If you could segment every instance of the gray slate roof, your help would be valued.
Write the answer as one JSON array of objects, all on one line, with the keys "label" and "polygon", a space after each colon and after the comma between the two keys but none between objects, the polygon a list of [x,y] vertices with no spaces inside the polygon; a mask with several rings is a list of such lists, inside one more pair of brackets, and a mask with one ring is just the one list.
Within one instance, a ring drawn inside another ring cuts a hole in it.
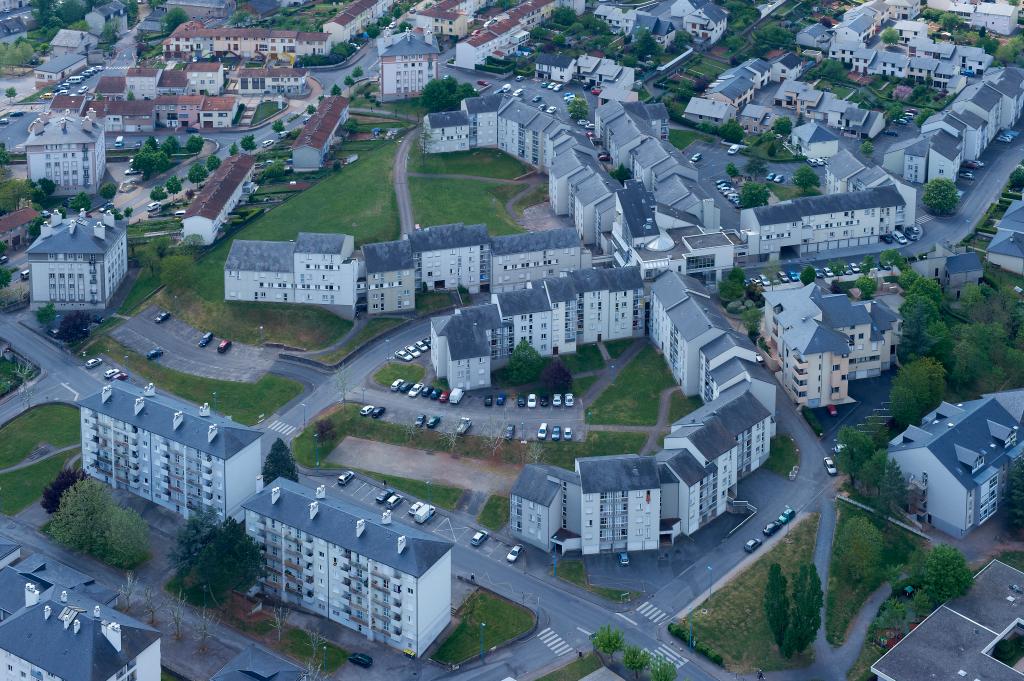
[{"label": "gray slate roof", "polygon": [[460,110],[456,111],[429,113],[427,116],[430,128],[435,129],[460,126],[469,126],[469,119],[467,113]]},{"label": "gray slate roof", "polygon": [[261,241],[237,239],[232,242],[228,257],[225,263],[225,270],[240,271],[268,272],[289,273],[293,271],[294,263],[294,243],[285,241]]},{"label": "gray slate roof", "polygon": [[752,209],[760,225],[798,222],[805,216],[882,207],[905,206],[905,200],[893,186],[874,187],[861,192],[806,197],[802,197],[768,206],[764,206]]},{"label": "gray slate roof", "polygon": [[751,393],[747,384],[741,384],[729,388],[721,393],[717,399],[701,407],[674,423],[672,429],[673,435],[686,435],[705,459],[712,460],[727,452],[737,445],[737,437],[758,423],[772,415],[757,398]]},{"label": "gray slate roof", "polygon": [[85,55],[74,53],[52,58],[40,65],[33,67],[36,71],[48,73],[58,73],[79,62],[85,61]]},{"label": "gray slate roof", "polygon": [[447,337],[449,357],[454,361],[490,356],[490,347],[488,331],[499,328],[502,322],[498,307],[494,304],[486,304],[461,309],[449,316],[439,329],[438,333]]},{"label": "gray slate roof", "polygon": [[574,472],[552,466],[539,464],[527,464],[522,470],[509,494],[549,507],[560,489],[560,483],[550,479],[563,480],[579,485],[579,476]]},{"label": "gray slate roof", "polygon": [[717,471],[717,465],[711,460],[707,466],[702,465],[688,450],[664,450],[656,455],[662,466],[672,470],[685,483],[689,486],[695,485],[708,476]]},{"label": "gray slate roof", "polygon": [[[94,237],[94,226],[98,221],[92,218],[76,218],[72,220],[66,220],[60,225],[55,227],[51,235],[37,237],[28,250],[29,255],[75,253],[100,255],[104,254],[114,246],[126,231],[125,221],[118,221],[118,227],[105,226],[105,239],[101,240]],[[70,229],[74,224],[75,230]]]},{"label": "gray slate roof", "polygon": [[655,199],[653,193],[648,191],[640,180],[628,180],[622,188],[616,192],[618,202],[621,207],[623,223],[629,236],[634,239],[659,236],[660,232],[655,219]]},{"label": "gray slate roof", "polygon": [[987,251],[990,254],[1002,255],[1010,257],[1024,259],[1024,233],[1000,229],[992,240]]},{"label": "gray slate roof", "polygon": [[367,274],[413,269],[414,264],[412,248],[408,240],[400,240],[367,244],[363,245],[362,250]]},{"label": "gray slate roof", "polygon": [[272,653],[268,650],[256,644],[251,644],[229,661],[211,677],[210,681],[299,681],[305,677],[305,670],[295,664]]},{"label": "gray slate roof", "polygon": [[115,605],[118,593],[100,584],[92,577],[54,558],[41,553],[35,553],[23,559],[17,563],[16,568],[23,576],[31,576],[31,581],[50,587],[60,587],[60,589],[76,590],[91,599],[105,605]]},{"label": "gray slate roof", "polygon": [[504,98],[501,94],[496,93],[482,96],[468,98],[463,101],[463,106],[466,112],[470,114],[491,113],[496,113],[500,108]]},{"label": "gray slate roof", "polygon": [[580,477],[582,493],[586,494],[608,492],[656,489],[660,487],[660,479],[658,474],[656,461],[653,457],[634,454],[624,454],[581,459],[577,459],[576,466]]},{"label": "gray slate roof", "polygon": [[491,255],[510,255],[548,250],[579,248],[581,244],[579,236],[573,227],[531,232],[495,237],[491,240]]},{"label": "gray slate roof", "polygon": [[476,246],[488,244],[490,240],[486,225],[481,224],[473,225],[464,225],[462,222],[444,225],[434,226],[415,231],[409,235],[408,239],[413,251],[417,253]]},{"label": "gray slate roof", "polygon": [[[143,396],[143,390],[125,382],[115,381],[108,385],[112,390],[110,398],[104,404],[101,390],[79,401],[79,405],[193,448],[201,452],[226,460],[231,458],[244,448],[261,437],[262,432],[242,425],[213,413],[207,417],[200,416],[198,408],[191,404],[167,395]],[[176,411],[182,411],[184,419],[177,429],[173,429],[173,417]],[[217,424],[218,431],[212,442],[208,442],[208,426]],[[144,397],[144,407],[137,415],[134,410],[136,397]]]},{"label": "gray slate roof", "polygon": [[294,247],[295,253],[336,255],[343,252],[346,243],[353,238],[347,234],[327,233],[318,233],[300,232],[295,240]]},{"label": "gray slate roof", "polygon": [[438,55],[440,51],[435,44],[427,42],[419,35],[411,31],[406,31],[394,42],[382,51],[381,56],[405,56]]},{"label": "gray slate roof", "polygon": [[497,303],[500,309],[502,317],[506,318],[549,311],[551,308],[546,291],[542,287],[510,291],[497,294]]},{"label": "gray slate roof", "polygon": [[973,251],[950,256],[946,259],[945,268],[948,274],[961,274],[975,272],[980,272],[984,269],[977,252]]},{"label": "gray slate roof", "polygon": [[537,55],[536,62],[539,65],[549,66],[564,69],[568,68],[573,63],[574,59],[566,55],[541,53]]},{"label": "gray slate roof", "polygon": [[[452,543],[410,526],[394,524],[382,525],[378,514],[344,500],[331,497],[316,500],[315,490],[283,478],[279,478],[242,503],[244,508],[364,556],[416,577],[422,576],[439,560],[451,550]],[[365,530],[361,536],[356,537],[356,524],[359,519],[365,520]],[[313,501],[318,501],[318,514],[310,520],[309,506]],[[398,537],[405,535],[407,544],[400,554],[397,547]],[[276,503],[272,503],[272,488],[280,487],[280,496]]]}]

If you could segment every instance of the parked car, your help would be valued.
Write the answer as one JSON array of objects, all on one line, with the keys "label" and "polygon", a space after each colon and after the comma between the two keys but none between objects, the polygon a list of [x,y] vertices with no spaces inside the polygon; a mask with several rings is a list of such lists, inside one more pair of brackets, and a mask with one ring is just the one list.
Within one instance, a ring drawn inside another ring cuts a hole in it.
[{"label": "parked car", "polygon": [[389,510],[393,510],[399,506],[404,501],[404,497],[399,494],[392,494],[384,503],[385,507],[389,509]]},{"label": "parked car", "polygon": [[375,498],[375,502],[378,504],[383,504],[396,492],[391,488],[384,488]]},{"label": "parked car", "polygon": [[163,349],[159,347],[155,347],[146,353],[146,359],[152,360],[156,359],[162,356],[164,353]]},{"label": "parked car", "polygon": [[775,521],[771,521],[763,528],[762,532],[764,536],[769,537],[775,534],[782,526],[779,522]]},{"label": "parked car", "polygon": [[355,476],[354,472],[350,470],[338,475],[337,481],[339,486],[344,486],[348,484]]},{"label": "parked car", "polygon": [[561,427],[557,425],[552,427],[551,432],[551,441],[561,441]]},{"label": "parked car", "polygon": [[495,402],[496,406],[504,406],[506,402],[506,393],[499,393],[496,398]]},{"label": "parked car", "polygon": [[823,268],[824,273],[827,278],[831,278],[835,276],[835,274],[831,268],[827,266]]},{"label": "parked car", "polygon": [[516,404],[518,408],[522,408],[526,407],[526,398],[523,394],[518,394],[516,400]]},{"label": "parked car", "polygon": [[447,403],[450,395],[450,391],[442,391],[438,399],[439,403]]},{"label": "parked car", "polygon": [[440,422],[441,421],[441,417],[434,415],[429,418],[425,426],[429,429],[435,429]]},{"label": "parked car", "polygon": [[523,545],[514,545],[507,555],[506,559],[509,563],[513,563],[517,560],[523,549]]},{"label": "parked car", "polygon": [[788,524],[796,515],[796,511],[790,507],[787,506],[780,516],[778,518],[778,522],[782,525]]},{"label": "parked car", "polygon": [[424,427],[427,418],[425,414],[421,414],[416,417],[415,422],[415,427]]},{"label": "parked car", "polygon": [[695,163],[699,162],[703,158],[701,153],[694,153],[690,158],[691,163]]},{"label": "parked car", "polygon": [[205,332],[198,342],[198,347],[204,348],[210,343],[214,336],[212,332]]},{"label": "parked car", "polygon": [[827,456],[823,458],[823,462],[827,473],[831,476],[836,476],[838,472],[836,465],[831,457]]},{"label": "parked car", "polygon": [[892,136],[894,137],[899,135],[898,131],[890,129],[885,129],[884,131],[883,129],[883,134],[887,136]]},{"label": "parked car", "polygon": [[514,439],[515,433],[515,426],[512,424],[508,424],[505,429],[504,434],[505,439],[510,441]]},{"label": "parked car", "polygon": [[479,546],[487,540],[490,534],[485,530],[479,530],[471,537],[470,543],[474,546]]},{"label": "parked car", "polygon": [[373,658],[365,653],[353,653],[348,656],[348,661],[361,667],[368,668],[372,666],[373,662]]},{"label": "parked car", "polygon": [[562,394],[555,394],[552,399],[552,407],[562,407]]},{"label": "parked car", "polygon": [[568,408],[574,406],[574,397],[573,393],[565,393],[563,400],[563,405]]},{"label": "parked car", "polygon": [[386,411],[386,408],[382,406],[378,406],[373,409],[370,416],[374,419],[378,419],[382,417]]},{"label": "parked car", "polygon": [[162,311],[158,313],[154,319],[154,322],[158,324],[162,323],[167,320],[171,317],[170,313],[166,311]]},{"label": "parked car", "polygon": [[536,394],[530,393],[527,399],[527,408],[535,408],[537,405],[537,398]]},{"label": "parked car", "polygon": [[128,379],[128,374],[123,371],[119,371],[113,376],[113,380],[117,380],[124,381]]},{"label": "parked car", "polygon": [[619,565],[624,567],[629,565],[629,556],[627,552],[620,552],[618,555],[618,561]]},{"label": "parked car", "polygon": [[537,434],[537,440],[546,440],[547,438],[548,428],[547,423],[542,423],[538,429]]},{"label": "parked car", "polygon": [[484,401],[484,406],[487,407],[491,407],[493,404],[493,399],[494,401],[493,395],[489,394],[485,396]]},{"label": "parked car", "polygon": [[752,553],[758,549],[762,544],[762,540],[754,538],[747,541],[744,545],[744,551],[748,553]]},{"label": "parked car", "polygon": [[734,155],[738,153],[741,147],[737,144],[732,144],[729,148],[727,152],[728,155]]},{"label": "parked car", "polygon": [[373,411],[375,407],[372,405],[367,405],[360,409],[360,415],[365,417],[370,415]]},{"label": "parked car", "polygon": [[100,358],[91,358],[85,362],[85,367],[90,369],[100,365],[104,361]]},{"label": "parked car", "polygon": [[223,339],[219,344],[216,351],[220,354],[226,353],[232,346],[232,341],[227,339]]},{"label": "parked car", "polygon": [[104,378],[107,380],[112,380],[119,372],[119,370],[115,368],[111,368],[104,372]]},{"label": "parked car", "polygon": [[410,398],[414,398],[418,397],[420,392],[423,387],[422,383],[415,383],[410,389],[407,393]]}]

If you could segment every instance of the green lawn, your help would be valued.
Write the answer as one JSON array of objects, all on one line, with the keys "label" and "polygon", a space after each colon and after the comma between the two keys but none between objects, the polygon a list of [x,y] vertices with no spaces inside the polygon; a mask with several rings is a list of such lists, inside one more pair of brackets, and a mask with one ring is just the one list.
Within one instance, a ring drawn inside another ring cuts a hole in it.
[{"label": "green lawn", "polygon": [[821,191],[813,189],[807,193],[803,192],[799,187],[784,184],[768,183],[769,190],[781,201],[786,201],[803,196],[818,195]]},{"label": "green lawn", "polygon": [[606,341],[604,344],[608,353],[611,358],[617,358],[634,344],[635,339],[628,338],[610,341]]},{"label": "green lawn", "polygon": [[591,585],[586,575],[584,561],[576,559],[559,560],[557,564],[557,574],[558,578],[612,601],[621,603],[630,601],[636,596],[636,592],[620,589],[614,589]]},{"label": "green lawn", "polygon": [[509,504],[508,497],[504,495],[490,495],[477,518],[477,522],[481,525],[493,531],[501,531],[509,521]]},{"label": "green lawn", "polygon": [[576,378],[573,379],[573,393],[577,400],[586,393],[593,384],[597,382],[600,377],[595,375]]},{"label": "green lawn", "polygon": [[24,468],[0,475],[0,512],[6,515],[15,515],[40,499],[44,487],[52,481],[70,458],[77,455],[80,450],[76,449],[44,460]]},{"label": "green lawn", "polygon": [[536,681],[578,681],[583,678],[602,667],[601,662],[595,653],[590,653],[581,658],[575,659],[570,663],[563,667],[540,678]]},{"label": "green lawn", "polygon": [[314,357],[319,361],[329,365],[340,360],[370,340],[405,321],[404,319],[392,317],[373,317],[358,331],[342,345],[331,351]]},{"label": "green lawn", "polygon": [[78,409],[66,405],[46,404],[32,409],[23,413],[0,428],[0,469],[6,468],[20,462],[35,449],[45,443],[60,448],[80,443],[80,421]]},{"label": "green lawn", "polygon": [[[628,432],[594,431],[587,434],[586,440],[582,441],[576,439],[570,442],[560,441],[543,443],[544,456],[542,462],[572,470],[576,459],[609,454],[638,453],[648,438],[644,433]],[[574,437],[579,438],[577,433]]]},{"label": "green lawn", "polygon": [[279,111],[277,104],[273,101],[262,101],[255,109],[251,123],[251,125],[257,125]]},{"label": "green lawn", "polygon": [[660,391],[676,385],[662,358],[651,345],[646,345],[619,374],[616,379],[598,398],[588,409],[589,422],[597,424],[618,425],[655,425],[657,422]]},{"label": "green lawn", "polygon": [[353,469],[361,474],[378,481],[401,492],[426,501],[435,506],[449,510],[453,510],[464,492],[462,488],[438,483],[408,478],[361,469]]},{"label": "green lawn", "polygon": [[708,141],[713,141],[711,137],[695,130],[671,129],[669,132],[669,142],[678,149],[684,149],[697,140]]},{"label": "green lawn", "polygon": [[768,459],[764,464],[765,468],[781,476],[788,476],[794,466],[798,465],[799,459],[794,442],[789,436],[783,435],[777,435],[771,439],[770,446],[770,454]]},{"label": "green lawn", "polygon": [[500,179],[514,179],[530,171],[528,166],[511,156],[497,149],[479,149],[441,154],[423,154],[418,146],[410,153],[409,164],[409,172],[432,174],[448,174],[467,175]]},{"label": "green lawn", "polygon": [[[848,627],[869,595],[891,574],[899,574],[907,565],[923,556],[921,551],[922,541],[913,535],[889,523],[885,523],[881,528],[884,543],[882,549],[882,563],[873,579],[855,582],[832,571],[829,577],[825,623],[827,640],[833,645],[840,645],[845,639]],[[846,504],[838,504],[838,519],[835,533],[837,537],[841,536],[845,524],[856,517],[871,519],[871,514]],[[837,565],[838,542],[833,544],[832,564]]]},{"label": "green lawn", "polygon": [[374,374],[373,378],[379,384],[386,387],[390,387],[395,380],[400,379],[415,383],[420,381],[425,374],[425,370],[423,366],[415,363],[410,363],[388,362]]},{"label": "green lawn", "polygon": [[297,660],[302,661],[314,660],[318,666],[322,666],[326,658],[326,674],[330,675],[348,660],[349,653],[336,645],[328,641],[320,645],[326,645],[326,657],[322,647],[318,651],[313,650],[309,635],[306,631],[296,628],[291,628],[286,633],[281,644],[283,651]]},{"label": "green lawn", "polygon": [[682,418],[703,405],[703,402],[697,397],[690,397],[683,395],[681,391],[671,393],[669,413],[669,418],[670,422],[674,422]]},{"label": "green lawn", "polygon": [[477,591],[466,600],[456,613],[459,623],[455,629],[441,644],[434,654],[432,659],[445,664],[459,663],[479,654],[482,629],[485,650],[504,643],[521,635],[530,629],[534,621],[532,611],[484,591]]},{"label": "green lawn", "polygon": [[[771,550],[762,554],[756,562],[731,581],[714,592],[710,600],[706,600],[693,610],[695,636],[715,652],[722,656],[729,671],[748,673],[760,668],[766,671],[774,671],[805,666],[810,662],[809,653],[786,660],[775,646],[764,615],[763,600],[770,564],[778,562],[787,577],[793,577],[801,564],[812,562],[819,518],[816,513],[798,519],[797,525],[789,529],[786,539],[774,545]],[[688,633],[690,624],[686,617],[679,622],[682,629]]]},{"label": "green lawn", "polygon": [[559,355],[559,358],[573,375],[604,368],[605,364],[599,349],[596,344],[590,344],[579,346],[576,353]]},{"label": "green lawn", "polygon": [[505,203],[522,189],[523,185],[499,184],[489,182],[410,177],[409,184],[415,221],[424,227],[457,222],[468,224],[486,224],[490,234],[496,236],[524,232],[523,228],[516,223],[505,209]]},{"label": "green lawn", "polygon": [[244,424],[255,424],[261,414],[268,416],[302,392],[302,385],[296,381],[267,373],[256,383],[248,383],[213,379],[180,372],[146,359],[110,338],[100,338],[91,347],[93,353],[102,353],[115,358],[132,372],[154,383],[157,388],[197,404],[207,402],[220,413],[231,416],[234,420]]},{"label": "green lawn", "polygon": [[159,272],[155,273],[147,269],[143,269],[139,273],[130,290],[119,310],[119,313],[128,315],[133,313],[136,307],[140,305],[144,300],[158,289],[161,285]]},{"label": "green lawn", "polygon": [[450,293],[442,291],[436,291],[423,293],[417,292],[416,295],[415,306],[417,314],[421,316],[427,316],[438,311],[452,306],[454,301]]}]

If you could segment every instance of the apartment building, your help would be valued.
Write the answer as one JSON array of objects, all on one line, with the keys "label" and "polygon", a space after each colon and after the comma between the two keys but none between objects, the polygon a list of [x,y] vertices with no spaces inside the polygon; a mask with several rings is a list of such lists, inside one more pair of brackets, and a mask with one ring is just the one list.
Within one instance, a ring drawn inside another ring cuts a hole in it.
[{"label": "apartment building", "polygon": [[33,309],[52,303],[57,310],[102,309],[107,307],[126,276],[128,265],[127,242],[127,221],[116,221],[111,212],[104,213],[100,219],[87,218],[82,210],[79,216],[63,220],[59,212],[54,211],[47,222],[42,224],[40,234],[27,249],[27,261],[30,271],[30,298]]},{"label": "apartment building", "polygon": [[771,205],[741,210],[740,225],[746,239],[749,255],[756,256],[759,262],[778,259],[780,255],[818,253],[834,249],[877,243],[883,234],[891,234],[895,229],[915,223],[915,198],[903,196],[910,188],[895,184],[876,187],[857,193],[803,197]]},{"label": "apartment building", "polygon": [[186,210],[183,220],[183,233],[185,237],[195,234],[202,238],[204,244],[213,244],[222,225],[244,194],[251,190],[251,180],[255,162],[254,156],[243,154],[227,157],[208,179]]},{"label": "apartment building", "polygon": [[364,32],[367,26],[390,12],[395,3],[394,0],[355,0],[346,5],[341,12],[323,25],[322,29],[327,38],[327,50],[337,44],[350,42],[358,35]]},{"label": "apartment building", "polygon": [[1017,30],[1018,7],[1005,2],[983,2],[948,0],[928,0],[927,4],[928,8],[951,13],[957,16],[964,22],[975,29],[984,27],[987,31],[1006,36],[1014,34]]},{"label": "apartment building", "polygon": [[384,101],[419,96],[426,84],[439,77],[439,58],[440,52],[431,34],[417,34],[411,31],[406,31],[378,54],[380,58],[378,81],[379,91]]},{"label": "apartment building", "polygon": [[51,111],[44,113],[30,123],[28,129],[28,136],[24,143],[29,179],[37,182],[45,178],[54,182],[57,194],[96,193],[106,171],[106,153],[103,126],[88,115],[79,116],[69,112],[56,113]]},{"label": "apartment building", "polygon": [[308,91],[307,79],[309,70],[304,69],[284,67],[264,67],[262,68],[245,68],[239,69],[232,74],[231,79],[234,84],[234,92],[241,96],[254,96],[264,94],[270,94],[290,96],[302,96]]},{"label": "apartment building", "polygon": [[79,401],[84,472],[118,490],[122,489],[187,518],[193,513],[205,510],[215,512],[222,520],[235,515],[244,499],[251,494],[261,466],[260,431],[212,413],[208,404],[197,407],[173,397],[156,393],[153,383],[141,388],[117,380]]},{"label": "apartment building", "polygon": [[415,310],[416,276],[413,252],[408,240],[363,244],[362,252],[365,265],[367,306],[368,313],[372,315],[393,312],[406,312]]},{"label": "apartment building", "polygon": [[269,595],[319,615],[366,636],[367,640],[379,642],[416,657],[422,655],[451,621],[451,542],[404,524],[393,524],[390,510],[378,518],[363,508],[337,498],[327,498],[324,485],[314,490],[280,477],[244,502],[246,532],[262,547],[266,569],[257,586]]},{"label": "apartment building", "polygon": [[465,111],[432,112],[423,118],[423,130],[421,140],[425,153],[446,153],[460,151],[465,151],[471,148],[470,131],[470,119]]},{"label": "apartment building", "polygon": [[556,7],[568,7],[578,14],[584,12],[584,3],[580,0],[526,0],[495,17],[497,21],[469,38],[461,41],[456,46],[455,65],[460,68],[474,69],[477,65],[485,62],[488,57],[501,57],[513,53],[529,41],[529,31],[547,19]]},{"label": "apartment building", "polygon": [[442,0],[429,7],[421,9],[415,16],[415,27],[439,36],[450,36],[461,39],[469,34],[469,25],[473,20],[476,13],[487,4],[482,0]]},{"label": "apartment building", "polygon": [[258,57],[268,60],[280,59],[289,60],[308,55],[325,55],[329,51],[328,34],[321,32],[307,32],[279,29],[226,27],[214,28],[205,28],[198,22],[190,21],[178,27],[163,43],[164,58],[173,59],[197,59],[211,53],[216,57],[235,56],[247,59]]},{"label": "apartment building", "polygon": [[312,171],[322,169],[330,157],[331,147],[339,129],[349,118],[349,100],[339,96],[327,96],[319,103],[316,111],[303,126],[302,130],[292,143],[292,165],[295,172]]},{"label": "apartment building", "polygon": [[485,225],[465,225],[461,222],[416,230],[407,236],[412,250],[417,290],[455,290],[462,285],[472,294],[479,293],[482,285],[488,284],[490,273],[490,238]]},{"label": "apartment building", "polygon": [[361,263],[353,256],[353,237],[349,235],[299,232],[295,240],[283,242],[234,239],[224,267],[225,300],[309,304],[339,306],[344,317],[353,318],[355,311]]},{"label": "apartment building", "polygon": [[798,406],[819,407],[850,402],[848,387],[850,381],[876,376],[894,366],[901,330],[901,321],[898,315],[882,302],[873,300],[853,301],[844,294],[828,294],[813,283],[802,287],[765,292],[765,313],[762,323],[762,334],[781,367],[780,383]]},{"label": "apartment building", "polygon": [[568,276],[573,271],[589,268],[591,263],[590,252],[582,247],[579,237],[574,229],[569,228],[556,229],[494,237],[490,241],[490,270],[488,278],[491,292],[502,292],[526,288],[532,283],[548,277]]}]

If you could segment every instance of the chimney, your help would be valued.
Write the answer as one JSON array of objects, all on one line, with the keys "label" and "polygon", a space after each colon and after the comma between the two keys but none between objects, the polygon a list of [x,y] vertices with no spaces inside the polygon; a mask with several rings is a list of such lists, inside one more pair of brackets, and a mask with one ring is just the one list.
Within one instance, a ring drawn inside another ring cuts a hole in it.
[{"label": "chimney", "polygon": [[309,516],[310,520],[314,519],[318,512],[318,507],[319,505],[317,501],[314,501],[309,504]]},{"label": "chimney", "polygon": [[62,590],[60,596],[60,600],[62,603],[66,603],[68,595],[66,590]]},{"label": "chimney", "polygon": [[174,412],[173,417],[172,425],[172,429],[175,430],[183,423],[183,412],[179,410]]},{"label": "chimney", "polygon": [[116,227],[116,220],[114,215],[112,211],[107,211],[103,213],[102,222],[107,226],[112,227]]},{"label": "chimney", "polygon": [[57,226],[61,224],[63,217],[59,211],[55,210],[50,216],[50,222],[49,220],[51,226]]},{"label": "chimney", "polygon": [[326,499],[326,485],[321,485],[316,488],[316,495],[315,495],[317,499]]},{"label": "chimney", "polygon": [[106,229],[104,221],[98,220],[94,223],[93,230],[94,238],[105,241],[106,233]]},{"label": "chimney", "polygon": [[121,638],[121,629],[119,624],[115,622],[104,623],[101,630],[107,639],[117,652],[121,652],[122,647]]},{"label": "chimney", "polygon": [[381,524],[386,525],[390,525],[392,518],[392,514],[390,510],[386,510],[382,513]]},{"label": "chimney", "polygon": [[47,605],[45,606],[44,607],[44,620],[48,620],[52,613],[52,609],[51,606]]},{"label": "chimney", "polygon": [[95,619],[99,619],[101,615],[101,610],[99,604],[95,605],[93,611],[93,615]]},{"label": "chimney", "polygon": [[397,540],[397,550],[399,554],[403,553],[406,547],[407,541],[405,535],[400,535]]},{"label": "chimney", "polygon": [[85,208],[81,208],[79,214],[79,218],[83,219],[84,221],[87,217],[87,214]]},{"label": "chimney", "polygon": [[101,391],[101,401],[104,403],[108,402],[112,395],[112,386],[108,384],[109,385],[104,385]]},{"label": "chimney", "polygon": [[259,493],[264,487],[264,479],[262,474],[256,476],[256,493]]},{"label": "chimney", "polygon": [[359,518],[356,523],[356,534],[357,538],[363,534],[365,530],[366,523],[365,519]]},{"label": "chimney", "polygon": [[155,396],[155,386],[152,382],[145,384],[143,392],[145,396]]},{"label": "chimney", "polygon": [[218,430],[218,425],[215,423],[209,425],[208,430],[208,443],[213,442],[217,434]]},{"label": "chimney", "polygon": [[77,221],[73,220],[68,224],[68,231],[70,235],[74,235],[77,227]]},{"label": "chimney", "polygon": [[204,417],[208,417],[210,414],[210,408],[208,403],[204,402],[202,406],[200,407],[199,412],[199,416]]},{"label": "chimney", "polygon": [[81,625],[80,621],[76,618],[73,622],[73,633],[77,635],[80,631]]},{"label": "chimney", "polygon": [[271,503],[275,505],[280,497],[281,490],[282,489],[278,486],[272,488],[271,495]]},{"label": "chimney", "polygon": [[25,585],[25,607],[30,607],[35,605],[38,603],[40,594],[38,588],[33,584],[28,581]]},{"label": "chimney", "polygon": [[143,410],[145,403],[144,397],[140,396],[135,399],[134,408],[134,414],[137,415]]}]

